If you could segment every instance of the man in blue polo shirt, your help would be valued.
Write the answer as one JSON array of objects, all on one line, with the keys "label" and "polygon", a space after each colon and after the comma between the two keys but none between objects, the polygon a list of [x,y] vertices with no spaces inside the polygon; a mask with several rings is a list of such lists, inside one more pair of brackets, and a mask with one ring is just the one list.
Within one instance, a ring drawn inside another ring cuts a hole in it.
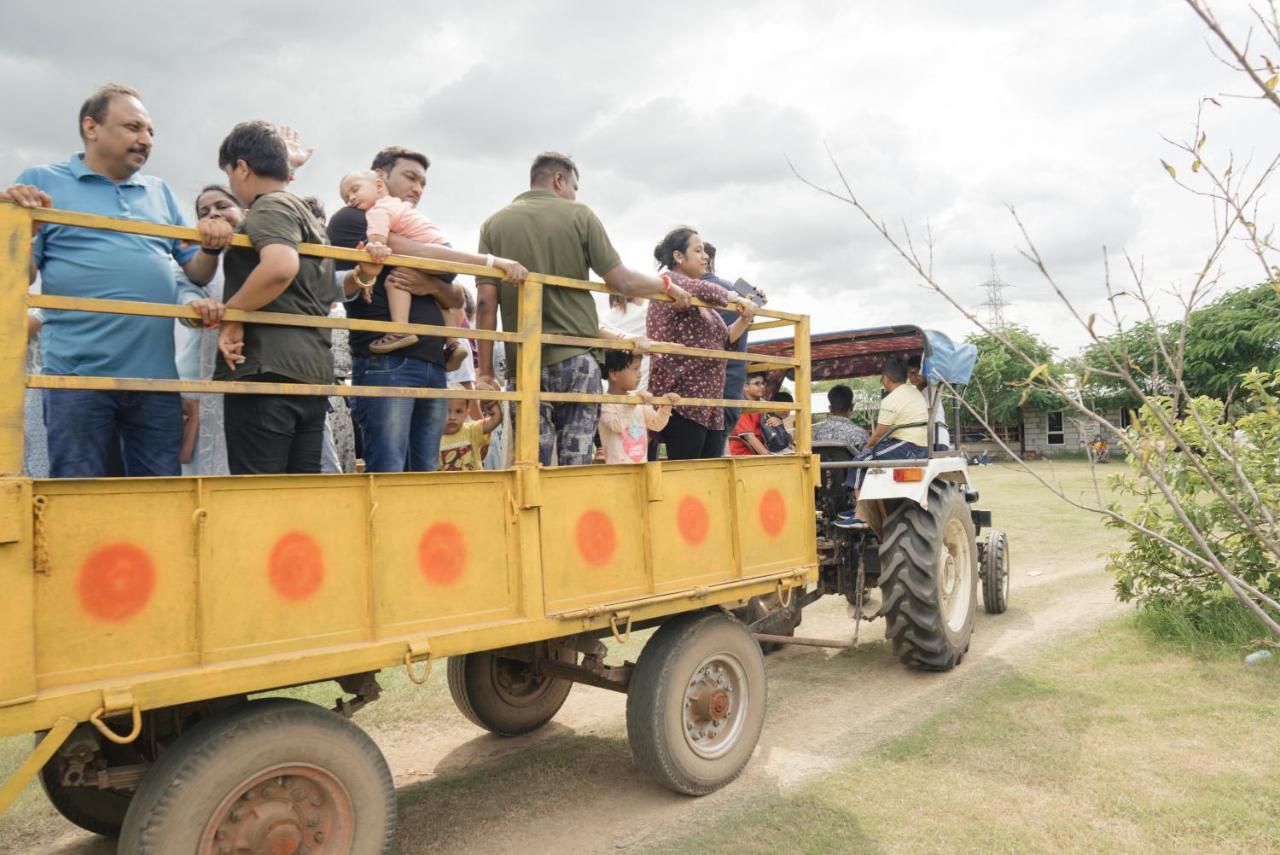
[{"label": "man in blue polo shirt", "polygon": [[[0,198],[27,207],[43,206],[167,225],[187,225],[171,190],[160,178],[138,174],[151,152],[153,128],[148,114],[134,89],[113,84],[100,88],[84,102],[80,112],[80,133],[86,150],[65,162],[26,169]],[[50,224],[41,227],[32,243],[31,280],[40,274],[43,294],[114,299],[195,306],[208,326],[219,324],[223,306],[198,289],[178,283],[174,262],[197,284],[209,282],[233,230],[224,221],[208,219],[198,222],[203,244],[197,248],[176,240]],[[112,474],[110,460],[118,456],[126,476],[180,475],[179,453],[183,431],[179,394],[49,389],[44,394],[44,417],[49,439],[50,473],[53,477],[102,477]],[[172,319],[46,310],[41,340],[45,374],[176,380]]]}]

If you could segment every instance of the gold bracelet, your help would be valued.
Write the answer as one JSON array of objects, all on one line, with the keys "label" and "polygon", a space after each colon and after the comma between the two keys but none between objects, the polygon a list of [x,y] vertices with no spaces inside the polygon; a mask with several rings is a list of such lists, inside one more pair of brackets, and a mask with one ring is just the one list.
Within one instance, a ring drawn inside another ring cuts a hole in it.
[{"label": "gold bracelet", "polygon": [[358,287],[365,289],[369,289],[376,283],[376,279],[367,282],[361,279],[359,269],[358,267],[352,269],[352,275],[354,280]]}]

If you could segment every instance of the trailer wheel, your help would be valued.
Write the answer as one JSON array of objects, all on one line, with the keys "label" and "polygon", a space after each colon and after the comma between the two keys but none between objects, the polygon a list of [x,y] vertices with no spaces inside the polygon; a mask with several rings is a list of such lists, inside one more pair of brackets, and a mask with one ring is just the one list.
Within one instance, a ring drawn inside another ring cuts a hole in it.
[{"label": "trailer wheel", "polygon": [[979,554],[981,563],[983,586],[983,602],[985,611],[992,614],[1001,614],[1007,611],[1010,586],[1009,561],[1007,537],[1003,531],[993,530],[988,533],[984,543],[980,544]]},{"label": "trailer wheel", "polygon": [[[530,663],[503,657],[494,652],[479,652],[449,658],[447,663],[448,685],[455,704],[465,717],[478,726],[498,735],[515,736],[536,730],[550,721],[563,705],[572,687],[572,681],[543,675]],[[554,656],[561,661],[572,663],[576,661],[576,653],[565,645],[554,646]]]},{"label": "trailer wheel", "polygon": [[369,737],[347,719],[315,705],[288,699],[276,698],[249,702],[195,725],[162,754],[143,779],[126,816],[119,840],[119,852],[143,854],[240,852],[380,853],[388,848],[395,828],[394,786],[384,757]]},{"label": "trailer wheel", "polygon": [[683,614],[664,623],[643,648],[631,679],[627,697],[627,726],[630,745],[637,764],[664,786],[687,795],[705,795],[725,786],[740,774],[755,748],[764,723],[767,693],[763,659],[759,644],[743,624],[722,611]]},{"label": "trailer wheel", "polygon": [[[39,774],[40,783],[49,801],[64,818],[79,827],[96,834],[111,837],[118,835],[133,795],[132,791],[99,788],[88,786],[66,786],[62,783],[55,756],[42,767]],[[37,746],[46,734],[36,734],[35,741]],[[128,762],[142,762],[140,757]]]},{"label": "trailer wheel", "polygon": [[902,502],[884,521],[884,540],[880,548],[883,604],[879,613],[886,617],[886,634],[894,652],[904,664],[924,670],[947,671],[959,664],[969,647],[975,616],[977,571],[975,536],[970,511],[960,490],[940,479],[930,485],[928,511],[911,502]]}]

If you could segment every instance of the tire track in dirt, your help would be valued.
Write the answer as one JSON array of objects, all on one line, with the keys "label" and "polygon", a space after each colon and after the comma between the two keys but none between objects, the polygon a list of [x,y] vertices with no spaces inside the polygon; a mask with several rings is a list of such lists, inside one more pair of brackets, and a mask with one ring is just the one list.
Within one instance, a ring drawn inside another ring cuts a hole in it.
[{"label": "tire track in dirt", "polygon": [[[556,720],[535,734],[510,740],[488,735],[458,715],[391,730],[369,730],[388,758],[401,800],[396,853],[559,852],[587,853],[650,850],[666,839],[683,836],[745,804],[769,799],[908,731],[918,723],[945,710],[959,698],[1004,676],[1065,635],[1086,631],[1124,609],[1114,601],[1110,580],[1096,559],[1072,573],[1030,579],[1016,568],[1009,612],[995,617],[979,611],[971,652],[960,667],[946,674],[919,673],[901,666],[883,643],[883,622],[864,623],[856,652],[790,647],[768,657],[769,712],[758,749],[739,781],[710,796],[696,800],[671,793],[650,782],[632,764],[625,733],[625,696],[577,685]],[[842,599],[828,598],[807,609],[800,636],[849,638],[853,627]],[[29,851],[67,855],[107,855],[115,851],[113,843],[74,829]]]}]

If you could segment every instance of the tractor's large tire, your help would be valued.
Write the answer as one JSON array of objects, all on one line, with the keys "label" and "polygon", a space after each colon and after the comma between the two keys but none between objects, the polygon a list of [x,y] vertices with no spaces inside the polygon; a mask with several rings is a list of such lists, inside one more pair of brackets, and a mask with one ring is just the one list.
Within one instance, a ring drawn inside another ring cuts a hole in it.
[{"label": "tractor's large tire", "polygon": [[1007,611],[1010,585],[1009,558],[1007,538],[1003,531],[991,530],[987,535],[979,551],[983,586],[983,602],[985,612],[993,614],[1001,614]]},{"label": "tractor's large tire", "polygon": [[[515,736],[533,731],[548,723],[562,707],[573,685],[572,681],[539,675],[531,664],[512,659],[504,658],[492,652],[480,652],[449,658],[447,663],[448,685],[455,704],[465,717],[478,726],[498,735]],[[559,660],[571,663],[576,661],[576,653],[566,645],[555,648]]]},{"label": "tractor's large tire", "polygon": [[767,694],[763,657],[758,643],[743,624],[725,612],[718,610],[683,614],[666,621],[645,645],[631,678],[627,698],[627,729],[632,752],[638,766],[666,787],[687,795],[706,795],[726,785],[741,773],[757,744],[765,717]]},{"label": "tractor's large tire", "polygon": [[[96,834],[113,837],[119,834],[127,811],[134,794],[126,790],[102,789],[86,786],[64,786],[61,780],[56,756],[42,767],[39,774],[40,783],[52,805],[64,818],[81,828]],[[37,745],[45,736],[41,732],[35,739]],[[139,758],[128,762],[141,762]]]},{"label": "tractor's large tire", "polygon": [[880,549],[882,604],[879,614],[886,617],[886,635],[895,653],[904,664],[924,670],[946,671],[958,665],[968,649],[974,625],[977,575],[975,535],[971,515],[961,489],[945,481],[937,480],[930,485],[928,511],[911,502],[901,502],[884,521],[884,539]]},{"label": "tractor's large tire", "polygon": [[117,851],[134,855],[172,855],[176,853],[305,851],[380,853],[387,850],[395,830],[395,790],[385,759],[371,739],[350,721],[318,706],[289,699],[275,698],[249,702],[204,720],[178,738],[158,759],[142,780],[124,822]]}]

